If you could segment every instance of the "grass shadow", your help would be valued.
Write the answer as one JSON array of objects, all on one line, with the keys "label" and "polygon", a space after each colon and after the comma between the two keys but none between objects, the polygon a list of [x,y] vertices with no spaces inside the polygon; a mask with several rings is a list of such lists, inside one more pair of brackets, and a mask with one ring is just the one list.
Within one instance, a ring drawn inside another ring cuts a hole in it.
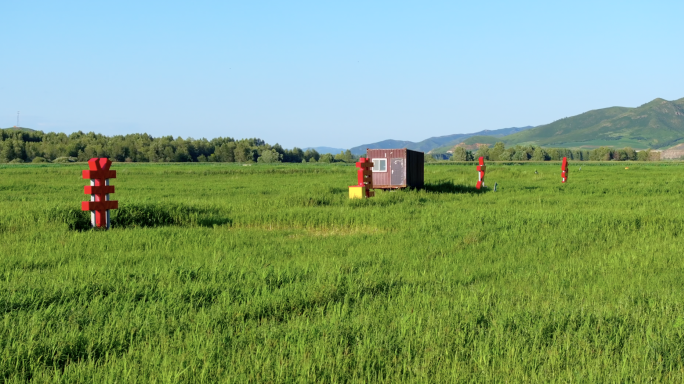
[{"label": "grass shadow", "polygon": [[469,186],[454,184],[453,181],[448,181],[444,180],[431,183],[425,183],[422,189],[429,192],[438,193],[460,194],[465,193],[483,193],[489,190],[485,187],[478,189],[474,186]]},{"label": "grass shadow", "polygon": [[[118,209],[111,211],[111,227],[117,228],[158,227],[162,226],[211,227],[218,225],[232,224],[232,220],[221,215],[217,210],[188,206],[180,204],[125,204]],[[83,231],[91,229],[90,218],[90,212],[72,208],[54,208],[49,213],[50,220],[67,224],[69,230]]]}]

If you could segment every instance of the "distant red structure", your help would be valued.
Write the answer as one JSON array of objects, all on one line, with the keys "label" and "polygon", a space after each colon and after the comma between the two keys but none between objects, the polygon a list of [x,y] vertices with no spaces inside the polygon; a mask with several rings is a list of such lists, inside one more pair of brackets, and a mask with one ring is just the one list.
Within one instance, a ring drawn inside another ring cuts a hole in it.
[{"label": "distant red structure", "polygon": [[484,157],[479,157],[478,161],[479,165],[477,166],[478,176],[478,180],[476,188],[480,189],[485,186],[484,181],[486,167],[484,164]]},{"label": "distant red structure", "polygon": [[372,172],[373,162],[368,158],[361,157],[355,166],[359,168],[357,172],[357,185],[349,187],[349,194],[350,198],[368,198],[374,196],[374,191],[370,190],[374,188],[373,183],[373,174]]},{"label": "distant red structure", "polygon": [[563,157],[562,162],[562,183],[564,183],[567,181],[569,169],[568,168],[567,157]]},{"label": "distant red structure", "polygon": [[109,194],[116,192],[114,186],[109,186],[109,179],[116,178],[116,171],[110,170],[111,162],[108,158],[93,158],[88,161],[89,170],[83,170],[82,175],[84,179],[90,179],[90,185],[84,187],[85,194],[91,195],[91,200],[82,202],[82,211],[91,211],[91,226],[99,228],[104,227],[108,229],[110,226],[110,209],[118,209],[118,201],[109,201]]}]

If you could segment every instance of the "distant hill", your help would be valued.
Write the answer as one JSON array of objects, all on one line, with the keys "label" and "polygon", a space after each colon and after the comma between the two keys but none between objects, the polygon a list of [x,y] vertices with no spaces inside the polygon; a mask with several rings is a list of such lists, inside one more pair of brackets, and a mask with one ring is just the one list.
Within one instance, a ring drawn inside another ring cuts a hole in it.
[{"label": "distant hill", "polygon": [[386,140],[374,143],[366,144],[351,148],[352,154],[366,154],[366,149],[385,148],[405,148],[424,152],[443,153],[455,145],[472,136],[491,136],[500,137],[533,128],[531,125],[524,127],[515,127],[492,130],[486,130],[478,132],[465,134],[455,134],[429,138],[419,142],[404,141],[396,140]]},{"label": "distant hill", "polygon": [[[672,102],[658,98],[637,108],[615,107],[594,110],[575,116],[561,119],[549,124],[539,126],[532,129],[502,137],[501,140],[508,145],[521,144],[535,144],[547,147],[583,148],[589,149],[601,146],[609,146],[619,148],[628,146],[637,149],[651,148],[656,149],[670,147],[680,143],[684,143],[684,98]],[[468,139],[463,142],[468,145]]]},{"label": "distant hill", "polygon": [[346,151],[346,149],[330,147],[321,146],[319,147],[308,147],[301,149],[304,151],[311,149],[315,150],[320,154],[324,154],[329,153],[334,155]]},{"label": "distant hill", "polygon": [[33,129],[22,127],[18,127],[14,126],[16,127],[2,128],[0,128],[0,129],[9,130],[21,131],[28,132],[35,132],[35,130]]},{"label": "distant hill", "polygon": [[449,148],[449,150],[453,150],[455,146],[456,147],[463,147],[470,150],[474,150],[478,149],[482,145],[487,145],[491,147],[497,142],[502,141],[502,137],[486,136],[472,136],[459,143]]},{"label": "distant hill", "polygon": [[662,160],[673,159],[680,159],[684,158],[684,144],[680,144],[673,147],[666,149],[668,150],[661,151],[660,155]]}]

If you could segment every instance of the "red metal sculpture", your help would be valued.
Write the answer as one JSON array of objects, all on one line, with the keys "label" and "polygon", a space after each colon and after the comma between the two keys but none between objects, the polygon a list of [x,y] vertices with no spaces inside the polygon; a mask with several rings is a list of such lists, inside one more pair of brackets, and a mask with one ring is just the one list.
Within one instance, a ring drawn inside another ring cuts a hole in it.
[{"label": "red metal sculpture", "polygon": [[563,157],[562,164],[562,183],[564,183],[567,181],[569,169],[568,168],[567,157]]},{"label": "red metal sculpture", "polygon": [[357,171],[358,181],[357,185],[349,187],[349,198],[368,198],[374,196],[374,191],[370,191],[373,189],[372,172],[373,163],[367,158],[361,157],[355,166],[360,169]]},{"label": "red metal sculpture", "polygon": [[484,164],[484,157],[479,157],[478,162],[479,160],[479,165],[477,166],[478,176],[477,189],[480,189],[485,186],[484,181],[486,167]]},{"label": "red metal sculpture", "polygon": [[118,201],[109,201],[109,194],[115,192],[114,186],[109,186],[109,179],[116,178],[116,171],[110,170],[111,162],[108,158],[93,158],[88,161],[89,170],[83,170],[82,175],[84,179],[90,179],[90,185],[84,187],[85,194],[91,195],[91,200],[82,202],[82,211],[91,211],[91,226],[100,228],[104,227],[108,229],[110,226],[110,209],[118,209]]}]

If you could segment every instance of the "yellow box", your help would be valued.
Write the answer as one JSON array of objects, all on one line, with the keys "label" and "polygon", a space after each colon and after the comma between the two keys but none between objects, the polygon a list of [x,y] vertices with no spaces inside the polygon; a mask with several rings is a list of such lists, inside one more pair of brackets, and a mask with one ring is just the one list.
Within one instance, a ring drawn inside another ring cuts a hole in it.
[{"label": "yellow box", "polygon": [[365,198],[365,193],[366,187],[358,186],[349,186],[349,198],[352,199],[358,198],[362,199]]}]

